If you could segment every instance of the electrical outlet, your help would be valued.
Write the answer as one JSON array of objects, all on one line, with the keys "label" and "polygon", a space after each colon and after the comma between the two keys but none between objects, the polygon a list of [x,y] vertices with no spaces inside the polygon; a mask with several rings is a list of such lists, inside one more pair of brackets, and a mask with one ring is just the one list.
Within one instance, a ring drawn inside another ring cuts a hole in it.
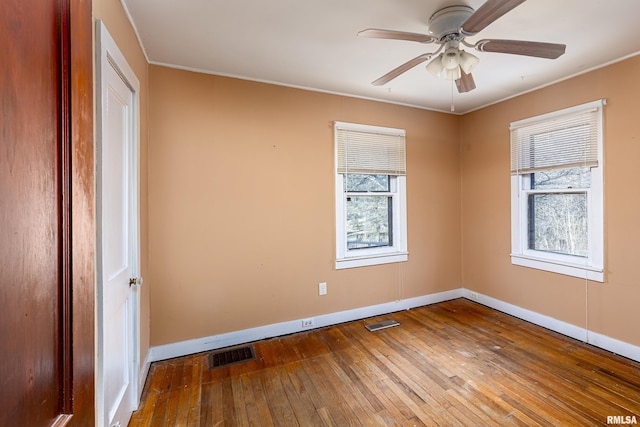
[{"label": "electrical outlet", "polygon": [[314,320],[313,318],[309,318],[307,319],[303,319],[302,322],[302,327],[304,328],[308,328],[314,326]]},{"label": "electrical outlet", "polygon": [[328,294],[327,293],[327,284],[326,282],[323,282],[319,283],[319,294],[320,296]]}]

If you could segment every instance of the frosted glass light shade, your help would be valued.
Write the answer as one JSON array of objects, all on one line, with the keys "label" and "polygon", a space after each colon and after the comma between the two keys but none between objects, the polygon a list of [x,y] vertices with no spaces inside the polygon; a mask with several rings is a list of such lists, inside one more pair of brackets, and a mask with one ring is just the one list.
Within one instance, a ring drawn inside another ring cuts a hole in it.
[{"label": "frosted glass light shade", "polygon": [[458,67],[460,59],[458,49],[454,48],[448,48],[442,55],[442,63],[444,68],[449,70]]},{"label": "frosted glass light shade", "polygon": [[456,68],[450,69],[445,69],[444,71],[444,75],[443,77],[447,80],[457,80],[461,78],[461,71],[459,66],[454,67]]},{"label": "frosted glass light shade", "polygon": [[459,50],[456,48],[448,48],[445,52],[440,54],[427,64],[426,69],[435,76],[439,78],[443,78],[449,80],[456,80],[460,79],[463,71],[467,74],[471,73],[479,63],[479,58],[467,52]]},{"label": "frosted glass light shade", "polygon": [[444,67],[442,63],[442,58],[443,54],[440,54],[430,62],[427,64],[426,69],[435,76],[437,77],[441,77],[444,69]]},{"label": "frosted glass light shade", "polygon": [[459,57],[459,64],[463,71],[468,74],[472,72],[479,63],[479,58],[471,54],[461,50]]}]

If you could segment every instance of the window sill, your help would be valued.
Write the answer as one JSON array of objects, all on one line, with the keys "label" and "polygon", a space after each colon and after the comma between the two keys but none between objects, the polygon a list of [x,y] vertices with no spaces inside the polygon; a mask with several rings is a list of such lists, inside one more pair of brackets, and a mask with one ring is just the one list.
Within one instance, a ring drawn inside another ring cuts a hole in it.
[{"label": "window sill", "polygon": [[520,266],[542,270],[570,276],[574,277],[583,278],[591,281],[604,282],[604,273],[603,269],[585,265],[581,265],[561,262],[553,260],[539,258],[517,254],[511,254],[512,264]]},{"label": "window sill", "polygon": [[352,257],[336,259],[336,263],[335,266],[336,270],[384,264],[400,262],[406,262],[408,259],[408,252],[394,252],[390,253],[363,256],[357,257]]}]

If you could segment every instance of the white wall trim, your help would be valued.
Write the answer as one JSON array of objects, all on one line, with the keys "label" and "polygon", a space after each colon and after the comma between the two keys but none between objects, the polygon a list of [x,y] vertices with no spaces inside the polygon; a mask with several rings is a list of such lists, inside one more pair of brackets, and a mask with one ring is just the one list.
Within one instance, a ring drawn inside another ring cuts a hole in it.
[{"label": "white wall trim", "polygon": [[[146,356],[139,370],[138,385],[138,390],[143,391],[149,372],[151,364],[154,360],[151,360],[151,352],[150,350],[146,352]],[[138,396],[137,401],[136,410],[139,409],[139,405],[141,397],[142,396]]]},{"label": "white wall trim", "polygon": [[640,362],[640,346],[636,346],[626,342],[612,338],[560,320],[481,294],[474,291],[462,288],[462,296],[467,299],[480,303],[494,309],[508,314],[578,340],[628,358],[632,360]]},{"label": "white wall trim", "polygon": [[[302,328],[302,318],[295,320],[201,338],[152,347],[149,351],[148,359],[152,362],[216,349],[284,335],[309,330],[313,328]],[[457,289],[419,297],[396,301],[333,313],[315,316],[309,316],[314,318],[314,328],[318,328],[385,314],[450,300],[462,297],[462,288]]]},{"label": "white wall trim", "polygon": [[[314,328],[318,328],[419,307],[462,297],[570,337],[631,359],[640,362],[640,346],[636,346],[539,313],[463,288],[434,294],[317,316],[312,316],[314,320]],[[196,339],[151,347],[145,360],[145,378],[150,363],[158,361],[250,342],[303,331],[307,331],[312,328],[302,328],[302,319],[290,321]]]}]

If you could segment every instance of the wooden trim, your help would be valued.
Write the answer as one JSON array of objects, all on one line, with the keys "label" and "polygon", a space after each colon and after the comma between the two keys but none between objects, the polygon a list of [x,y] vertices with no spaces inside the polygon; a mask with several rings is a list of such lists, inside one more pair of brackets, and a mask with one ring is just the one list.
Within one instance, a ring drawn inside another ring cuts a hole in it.
[{"label": "wooden trim", "polygon": [[71,341],[73,355],[71,395],[73,403],[72,412],[74,417],[69,421],[69,426],[86,426],[95,424],[95,386],[94,382],[95,362],[95,323],[94,319],[95,307],[95,197],[93,111],[93,56],[92,5],[91,0],[67,0],[69,4],[69,37],[70,141],[71,261]]},{"label": "wooden trim", "polygon": [[71,100],[70,41],[69,4],[68,0],[64,0],[59,3],[58,11],[60,72],[59,91],[59,115],[60,119],[59,130],[61,143],[59,148],[60,152],[60,191],[61,231],[60,247],[62,264],[61,269],[60,323],[61,378],[60,403],[63,414],[71,414],[73,401],[72,390],[73,379],[72,374],[73,356],[71,338],[72,307],[71,302],[72,287],[71,244],[71,115]]}]

